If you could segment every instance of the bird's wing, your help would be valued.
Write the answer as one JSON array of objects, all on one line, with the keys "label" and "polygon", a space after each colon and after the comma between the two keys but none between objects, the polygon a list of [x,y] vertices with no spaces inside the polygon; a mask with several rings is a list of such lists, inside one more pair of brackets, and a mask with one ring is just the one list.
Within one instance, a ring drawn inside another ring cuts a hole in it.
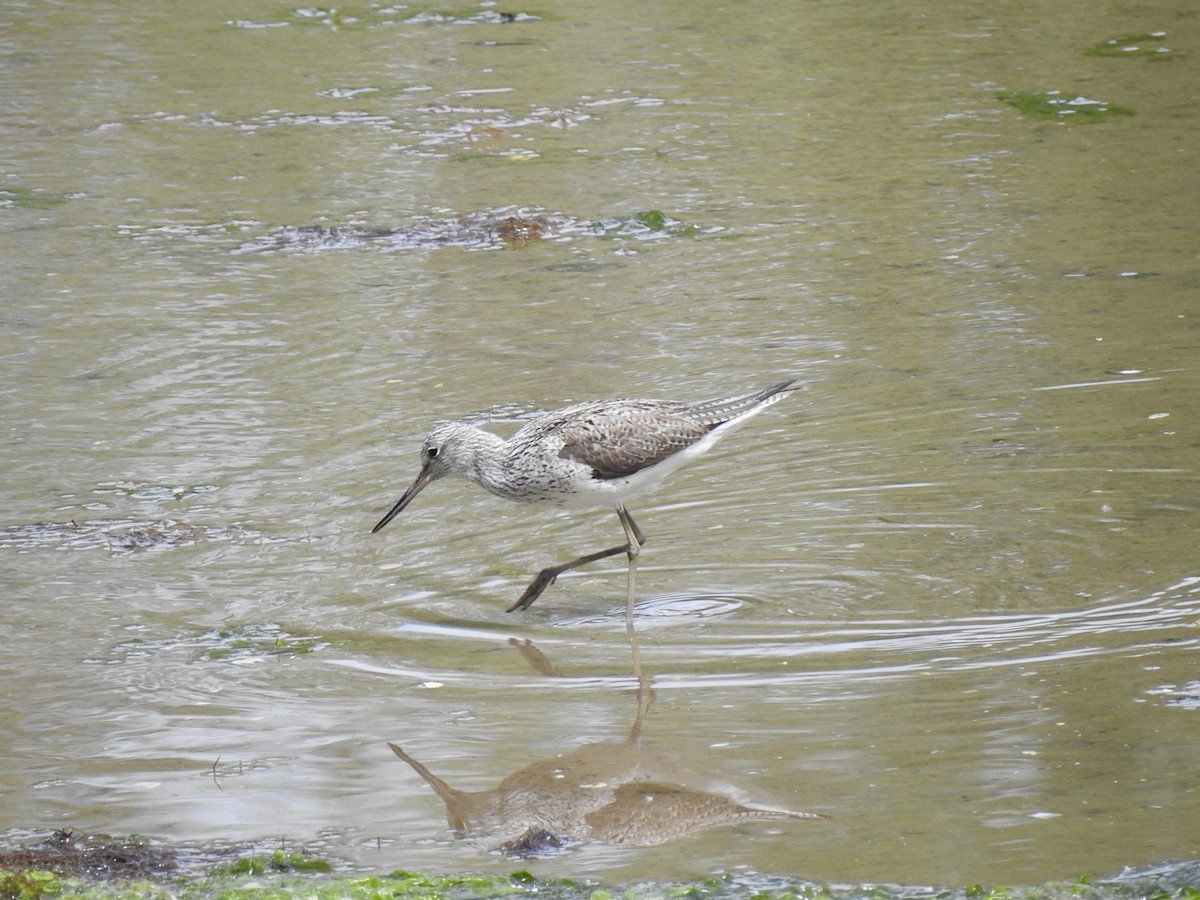
[{"label": "bird's wing", "polygon": [[600,409],[580,415],[576,414],[559,422],[556,430],[563,443],[558,456],[591,467],[595,478],[604,480],[628,477],[659,462],[699,441],[720,423],[700,421],[672,409],[672,405],[647,402]]}]

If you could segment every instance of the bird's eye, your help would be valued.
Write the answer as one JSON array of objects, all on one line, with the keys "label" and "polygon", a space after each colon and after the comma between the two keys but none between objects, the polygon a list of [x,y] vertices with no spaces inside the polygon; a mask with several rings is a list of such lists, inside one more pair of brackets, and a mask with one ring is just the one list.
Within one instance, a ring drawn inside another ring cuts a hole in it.
[{"label": "bird's eye", "polygon": [[440,449],[436,447],[431,447],[427,450],[427,454],[430,459],[436,458]]}]

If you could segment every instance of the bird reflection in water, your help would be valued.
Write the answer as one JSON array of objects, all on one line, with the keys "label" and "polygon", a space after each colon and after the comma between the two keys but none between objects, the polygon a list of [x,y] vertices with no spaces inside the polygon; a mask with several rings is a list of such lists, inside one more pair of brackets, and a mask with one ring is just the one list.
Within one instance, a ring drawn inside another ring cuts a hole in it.
[{"label": "bird reflection in water", "polygon": [[[630,735],[625,741],[586,744],[560,756],[527,765],[502,780],[493,790],[463,791],[451,787],[394,743],[388,746],[426,781],[446,805],[448,824],[457,838],[475,841],[515,858],[546,855],[578,842],[596,842],[621,846],[647,846],[660,844],[713,827],[751,821],[787,821],[825,818],[820,814],[792,809],[753,787],[721,777],[674,754],[641,749],[639,736],[653,696],[650,683],[638,673],[638,712]],[[528,641],[510,642],[543,674],[558,674],[551,663]]]}]

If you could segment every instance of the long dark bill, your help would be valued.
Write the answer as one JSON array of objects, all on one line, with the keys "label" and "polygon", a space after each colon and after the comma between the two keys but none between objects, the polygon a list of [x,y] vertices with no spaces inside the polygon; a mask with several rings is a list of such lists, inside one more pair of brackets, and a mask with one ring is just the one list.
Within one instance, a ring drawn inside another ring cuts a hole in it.
[{"label": "long dark bill", "polygon": [[387,514],[372,528],[372,533],[376,533],[383,528],[404,509],[421,490],[429,484],[432,479],[428,471],[423,470],[414,482],[404,493],[399,500]]}]

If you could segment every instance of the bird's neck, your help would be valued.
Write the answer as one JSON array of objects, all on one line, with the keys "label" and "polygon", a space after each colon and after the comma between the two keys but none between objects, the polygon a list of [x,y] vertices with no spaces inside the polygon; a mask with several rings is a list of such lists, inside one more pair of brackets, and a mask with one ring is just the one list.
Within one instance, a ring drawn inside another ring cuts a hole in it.
[{"label": "bird's neck", "polygon": [[506,441],[495,434],[474,428],[469,445],[465,449],[462,472],[467,479],[494,493],[504,496],[508,493],[506,487],[506,472],[503,464]]}]

